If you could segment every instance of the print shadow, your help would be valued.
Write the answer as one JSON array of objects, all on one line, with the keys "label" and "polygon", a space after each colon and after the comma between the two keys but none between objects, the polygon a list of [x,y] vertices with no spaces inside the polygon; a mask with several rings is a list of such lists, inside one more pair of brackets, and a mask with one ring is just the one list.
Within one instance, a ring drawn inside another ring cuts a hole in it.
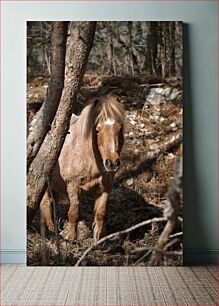
[{"label": "print shadow", "polygon": [[192,66],[190,52],[190,42],[191,40],[189,32],[190,28],[189,24],[184,24],[183,34],[184,44],[184,68],[183,72],[184,88],[184,125],[184,167],[183,172],[184,182],[183,190],[184,188],[184,233],[183,237],[184,249],[184,264],[194,264],[195,262],[199,262],[198,258],[192,258],[192,249],[200,248],[201,241],[206,241],[208,238],[208,233],[205,232],[201,219],[201,209],[200,205],[201,201],[199,193],[198,178],[198,171],[195,156],[196,149],[195,144],[194,128],[195,122],[195,107],[194,98],[192,92],[192,87],[191,68]]}]

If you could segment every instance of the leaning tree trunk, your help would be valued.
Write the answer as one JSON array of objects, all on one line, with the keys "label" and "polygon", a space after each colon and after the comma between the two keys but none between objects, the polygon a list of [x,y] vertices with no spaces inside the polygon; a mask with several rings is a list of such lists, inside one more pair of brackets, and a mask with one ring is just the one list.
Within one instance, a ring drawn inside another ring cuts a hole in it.
[{"label": "leaning tree trunk", "polygon": [[47,133],[50,128],[59,104],[64,84],[65,57],[66,55],[66,44],[67,38],[68,22],[54,22],[51,43],[52,41],[51,52],[51,75],[46,98],[40,110],[37,115],[36,120],[34,120],[34,125],[30,127],[29,134],[27,140],[27,172],[30,166],[30,165],[37,154],[44,139]]},{"label": "leaning tree trunk", "polygon": [[30,166],[27,178],[27,201],[28,205],[27,210],[27,220],[29,224],[32,221],[35,214],[39,207],[43,195],[47,186],[47,177],[51,177],[52,172],[56,164],[64,142],[69,126],[70,119],[72,114],[73,108],[76,101],[77,92],[84,74],[89,54],[92,47],[96,26],[96,22],[78,22],[74,29],[71,32],[68,49],[67,48],[66,62],[65,79],[63,92],[57,112],[52,124],[51,129],[48,133],[37,155]]}]

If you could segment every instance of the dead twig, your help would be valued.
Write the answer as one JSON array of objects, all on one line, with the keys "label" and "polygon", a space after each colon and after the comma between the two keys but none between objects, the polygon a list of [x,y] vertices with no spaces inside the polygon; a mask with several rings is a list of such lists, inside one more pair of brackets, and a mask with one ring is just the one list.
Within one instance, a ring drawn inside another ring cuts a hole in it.
[{"label": "dead twig", "polygon": [[138,248],[132,251],[131,254],[132,254],[148,251],[155,251],[159,253],[159,254],[166,255],[171,255],[182,256],[183,253],[180,251],[167,251],[160,249],[156,247],[149,247],[151,246],[147,247]]},{"label": "dead twig", "polygon": [[94,249],[99,245],[104,242],[108,240],[110,240],[116,237],[118,237],[122,235],[127,234],[143,226],[156,222],[162,222],[166,220],[167,219],[163,217],[161,218],[155,218],[148,220],[142,222],[128,228],[122,231],[120,231],[116,232],[104,237],[98,241],[92,244],[83,254],[79,259],[75,265],[75,266],[79,266],[84,259],[87,255],[88,253]]},{"label": "dead twig", "polygon": [[54,198],[52,190],[50,184],[49,177],[47,177],[47,179],[48,191],[52,200],[53,208],[53,214],[55,229],[55,239],[58,255],[58,263],[60,264],[61,259],[60,244],[58,230],[57,224],[56,211],[56,207],[55,198]]},{"label": "dead twig", "polygon": [[167,244],[166,245],[164,248],[164,252],[165,251],[170,247],[176,243],[179,242],[179,239],[177,238],[171,241]]},{"label": "dead twig", "polygon": [[[183,232],[178,232],[180,233],[176,233],[169,236],[169,238],[174,238],[180,236],[184,235],[183,234]],[[179,220],[179,217],[178,218]]]},{"label": "dead twig", "polygon": [[152,251],[153,250],[148,250],[148,252],[141,257],[135,262],[133,266],[135,266],[147,257]]}]

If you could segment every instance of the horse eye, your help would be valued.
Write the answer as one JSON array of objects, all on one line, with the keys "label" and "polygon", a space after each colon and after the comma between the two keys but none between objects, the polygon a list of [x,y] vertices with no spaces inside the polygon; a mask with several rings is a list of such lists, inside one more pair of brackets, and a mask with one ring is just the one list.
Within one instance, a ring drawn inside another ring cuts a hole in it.
[{"label": "horse eye", "polygon": [[102,127],[98,124],[96,127],[96,133],[98,134],[100,132],[101,128]]}]

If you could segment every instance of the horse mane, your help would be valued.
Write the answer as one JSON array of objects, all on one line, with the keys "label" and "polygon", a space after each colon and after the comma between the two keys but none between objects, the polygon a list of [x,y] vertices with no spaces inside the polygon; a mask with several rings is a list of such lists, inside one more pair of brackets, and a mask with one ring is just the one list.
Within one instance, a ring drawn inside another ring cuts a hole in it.
[{"label": "horse mane", "polygon": [[92,135],[94,127],[100,122],[103,122],[109,119],[115,120],[117,122],[122,123],[124,115],[124,108],[120,101],[118,97],[114,95],[107,95],[94,99],[89,102],[87,106],[85,106],[80,115],[76,120],[72,120],[72,124],[77,124],[74,128],[74,132],[84,140],[88,140]]}]

